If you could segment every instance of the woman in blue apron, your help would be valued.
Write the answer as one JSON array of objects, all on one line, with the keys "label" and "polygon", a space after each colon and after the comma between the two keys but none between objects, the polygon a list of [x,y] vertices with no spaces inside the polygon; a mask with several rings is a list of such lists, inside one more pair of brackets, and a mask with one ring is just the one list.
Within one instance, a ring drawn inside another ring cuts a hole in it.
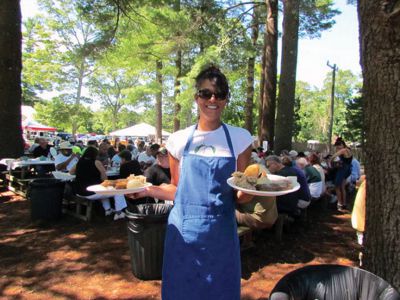
[{"label": "woman in blue apron", "polygon": [[225,182],[235,170],[244,171],[250,160],[252,138],[248,131],[221,123],[221,115],[229,99],[229,87],[225,76],[215,67],[210,67],[197,75],[195,100],[198,106],[200,114],[198,124],[174,133],[167,142],[167,147],[170,157],[171,185],[149,187],[143,192],[136,194],[134,198],[149,196],[161,199],[174,200],[174,206],[169,216],[164,252],[162,286],[162,298],[166,300],[195,299],[203,300],[222,299],[232,300],[240,299],[240,280],[241,276],[240,251],[235,215],[235,200],[242,202],[251,200],[252,196],[236,192]]}]

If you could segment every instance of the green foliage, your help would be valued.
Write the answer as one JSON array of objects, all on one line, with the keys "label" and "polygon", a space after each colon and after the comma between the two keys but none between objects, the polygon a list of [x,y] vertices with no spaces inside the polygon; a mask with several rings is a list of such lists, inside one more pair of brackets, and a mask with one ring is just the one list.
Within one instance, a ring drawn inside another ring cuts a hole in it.
[{"label": "green foliage", "polygon": [[24,104],[32,104],[40,100],[38,93],[47,90],[51,90],[58,80],[58,75],[61,71],[61,65],[52,61],[53,54],[56,50],[56,45],[52,42],[50,33],[46,30],[41,16],[37,16],[36,18],[29,18],[24,24],[23,36],[24,40],[24,46],[22,56],[23,61],[22,80],[22,99]]},{"label": "green foliage", "polygon": [[[327,142],[329,122],[330,101],[332,78],[332,73],[327,73],[323,88],[318,89],[303,82],[297,82],[296,87],[296,98],[298,102],[296,106],[295,122],[296,132],[294,135],[295,140],[303,142],[311,139],[323,142]],[[348,70],[339,70],[336,77],[334,120],[333,132],[351,141],[361,141],[362,131],[362,123],[361,102],[358,96],[361,83],[358,77]]]},{"label": "green foliage", "polygon": [[58,131],[64,131],[71,132],[72,128],[72,123],[75,122],[78,124],[78,131],[83,132],[89,132],[91,128],[92,113],[89,109],[82,105],[78,105],[70,104],[71,100],[70,101],[71,95],[65,94],[56,97],[49,101],[45,101],[35,104],[36,115],[34,116],[36,120],[45,124],[56,127]]},{"label": "green foliage", "polygon": [[[38,104],[38,116],[43,122],[64,130],[71,130],[74,124],[79,127],[79,131],[86,130],[92,132],[105,133],[142,121],[156,125],[156,114],[154,108],[156,95],[161,91],[163,96],[163,128],[172,131],[176,102],[182,106],[178,116],[183,128],[196,121],[197,115],[193,99],[194,91],[194,78],[203,67],[211,63],[217,64],[227,76],[231,87],[231,100],[223,116],[225,122],[239,126],[244,126],[244,111],[246,95],[247,63],[249,57],[256,56],[255,87],[255,99],[259,98],[260,57],[263,40],[262,26],[257,44],[253,47],[250,32],[252,6],[235,1],[185,1],[175,1],[85,0],[68,1],[62,0],[37,0],[46,15],[26,21],[24,33],[25,40],[23,81],[24,101],[29,102],[38,101],[38,92],[58,90],[61,95],[50,101]],[[327,122],[327,90],[316,90],[308,86],[298,88],[298,130],[295,137],[301,140],[318,137],[324,139]],[[317,37],[320,31],[331,27],[334,23],[331,18],[339,12],[332,9],[332,0],[308,0],[301,3],[301,31],[308,36]],[[265,22],[265,4],[257,1],[259,24]],[[163,84],[156,82],[156,62],[162,62]],[[340,131],[344,128],[343,115],[339,110],[335,130]],[[100,109],[94,112],[80,104],[96,102]],[[179,52],[181,59],[181,76],[177,78],[178,70],[176,61]],[[89,88],[91,99],[82,96],[83,87]],[[179,92],[175,99],[174,82],[180,80]],[[90,118],[83,123],[81,111]],[[258,106],[254,105],[254,114],[258,115]],[[257,117],[253,127],[257,127]]]},{"label": "green foliage", "polygon": [[320,38],[321,32],[330,28],[335,24],[334,17],[341,12],[333,8],[334,0],[301,0],[300,3],[300,22],[299,35],[300,37],[307,36],[311,38]]},{"label": "green foliage", "polygon": [[295,128],[300,128],[294,136],[295,140],[303,142],[313,138],[321,141],[326,141],[329,120],[328,117],[328,98],[324,97],[322,93],[317,89],[304,82],[297,82],[296,87],[296,100],[297,104],[295,118]]},{"label": "green foliage", "polygon": [[[87,132],[95,132],[99,134],[107,134],[114,130],[113,127],[113,116],[111,112],[107,110],[100,110],[93,112],[91,130]],[[137,112],[129,110],[126,108],[122,108],[118,114],[118,122],[116,123],[117,129],[125,128],[131,126],[140,122],[141,118]]]},{"label": "green foliage", "polygon": [[353,141],[363,143],[365,135],[363,120],[363,97],[355,97],[346,101],[346,117],[345,121],[346,125],[345,129],[342,134],[344,139],[349,141]]}]

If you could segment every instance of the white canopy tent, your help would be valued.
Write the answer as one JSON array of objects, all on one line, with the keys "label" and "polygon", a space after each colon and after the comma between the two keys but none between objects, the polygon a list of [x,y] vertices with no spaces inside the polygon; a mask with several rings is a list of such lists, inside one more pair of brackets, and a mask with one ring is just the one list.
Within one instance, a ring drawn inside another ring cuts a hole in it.
[{"label": "white canopy tent", "polygon": [[[156,128],[153,126],[146,123],[141,123],[130,127],[109,133],[110,136],[118,136],[122,137],[123,136],[142,137],[155,136],[156,134]],[[165,137],[170,135],[170,133],[166,131],[162,130],[162,136]]]}]

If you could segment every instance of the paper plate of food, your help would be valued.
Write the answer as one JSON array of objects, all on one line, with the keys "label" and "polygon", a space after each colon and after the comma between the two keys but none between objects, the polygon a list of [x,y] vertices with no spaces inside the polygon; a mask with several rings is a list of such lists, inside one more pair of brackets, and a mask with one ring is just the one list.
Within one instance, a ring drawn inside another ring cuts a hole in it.
[{"label": "paper plate of food", "polygon": [[227,180],[228,185],[235,189],[251,195],[260,196],[278,196],[287,194],[298,190],[300,186],[295,176],[285,177],[276,175],[268,174],[266,168],[259,164],[252,164],[246,168],[245,172],[234,172],[231,177]]},{"label": "paper plate of food", "polygon": [[129,194],[136,193],[142,191],[147,187],[151,186],[151,183],[146,182],[146,177],[141,175],[137,176],[131,174],[127,179],[107,180],[104,181],[100,184],[87,187],[87,190],[95,193],[101,195],[105,195],[109,196]]}]

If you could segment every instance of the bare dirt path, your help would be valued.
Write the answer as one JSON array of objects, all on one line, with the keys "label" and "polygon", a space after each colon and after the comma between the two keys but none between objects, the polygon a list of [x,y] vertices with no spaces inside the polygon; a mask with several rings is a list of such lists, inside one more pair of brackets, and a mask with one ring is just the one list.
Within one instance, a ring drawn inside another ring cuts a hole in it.
[{"label": "bare dirt path", "polygon": [[[32,223],[30,219],[29,202],[24,199],[9,192],[1,192],[0,200],[0,299],[160,299],[161,281],[142,281],[132,276],[127,239],[126,221],[120,220],[115,222],[100,215],[101,208],[93,222],[89,224],[66,216],[60,222],[44,224]],[[340,214],[333,210],[323,211],[317,207],[310,209],[307,220],[284,234],[283,243],[277,244],[270,232],[263,232],[257,235],[255,241],[256,247],[242,253],[242,299],[268,299],[269,293],[278,280],[286,273],[308,264],[335,263],[349,265],[357,265],[358,248],[355,242],[355,234],[350,225],[349,214]]]}]

